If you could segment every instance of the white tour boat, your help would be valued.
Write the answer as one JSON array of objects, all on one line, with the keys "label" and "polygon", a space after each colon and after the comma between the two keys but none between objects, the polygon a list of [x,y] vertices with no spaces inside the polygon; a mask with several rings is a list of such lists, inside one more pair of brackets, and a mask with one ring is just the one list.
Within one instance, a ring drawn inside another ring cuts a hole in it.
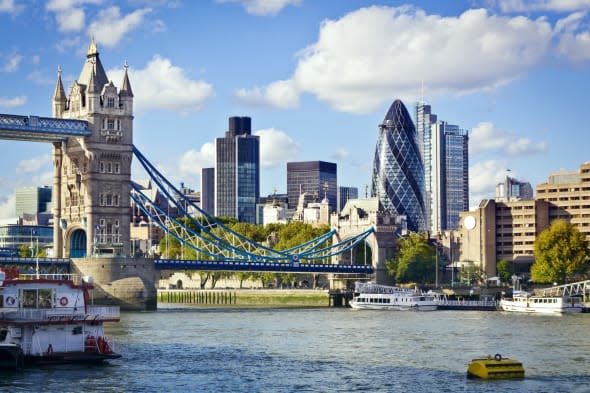
[{"label": "white tour boat", "polygon": [[9,275],[0,270],[0,368],[20,368],[27,365],[58,363],[97,363],[109,359],[115,359],[122,356],[114,352],[113,342],[106,337],[103,330],[103,322],[118,322],[120,318],[119,307],[100,307],[89,304],[92,286],[89,278],[80,281],[73,275],[19,274],[12,270]]},{"label": "white tour boat", "polygon": [[408,289],[392,286],[379,285],[374,283],[368,282],[364,283],[360,282],[355,282],[355,293],[349,305],[354,309],[389,310],[402,310],[431,311],[437,309],[437,296],[433,293],[426,293],[413,289]]},{"label": "white tour boat", "polygon": [[503,311],[530,313],[557,314],[566,313],[577,313],[582,311],[583,305],[581,297],[571,296],[573,297],[551,296],[547,297],[543,296],[536,296],[524,291],[513,291],[513,298],[502,298],[500,301],[500,306]]}]

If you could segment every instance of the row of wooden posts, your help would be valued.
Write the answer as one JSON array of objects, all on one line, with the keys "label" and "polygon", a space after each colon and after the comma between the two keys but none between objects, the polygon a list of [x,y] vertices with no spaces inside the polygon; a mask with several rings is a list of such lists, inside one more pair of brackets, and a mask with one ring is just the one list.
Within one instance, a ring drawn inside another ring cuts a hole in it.
[{"label": "row of wooden posts", "polygon": [[159,290],[157,298],[159,303],[169,303],[192,304],[228,304],[226,305],[236,304],[237,298],[236,292],[226,291],[212,291],[168,290],[163,291]]}]

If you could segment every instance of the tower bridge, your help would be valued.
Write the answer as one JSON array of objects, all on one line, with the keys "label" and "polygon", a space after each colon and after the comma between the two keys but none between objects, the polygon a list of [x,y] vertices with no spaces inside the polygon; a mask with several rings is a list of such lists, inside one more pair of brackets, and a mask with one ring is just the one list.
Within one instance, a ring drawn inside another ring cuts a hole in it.
[{"label": "tower bridge", "polygon": [[[374,274],[378,282],[386,282],[384,260],[392,255],[396,225],[391,218],[380,211],[377,200],[352,202],[344,217],[332,216],[332,231],[287,250],[275,250],[240,235],[208,215],[186,198],[133,145],[133,96],[126,63],[123,79],[119,88],[109,81],[100,60],[97,45],[91,42],[79,78],[75,80],[66,95],[59,68],[52,103],[52,117],[0,114],[0,139],[52,143],[53,180],[54,258],[19,258],[10,256],[0,257],[0,265],[26,266],[30,268],[34,264],[41,269],[63,269],[69,260],[69,269],[84,275],[93,276],[103,296],[127,304],[148,304],[155,299],[156,270],[210,270],[326,273],[336,275],[352,273]],[[167,234],[195,251],[197,260],[148,259],[131,257],[130,214],[132,206],[138,208]],[[131,182],[131,163],[134,156],[160,191],[192,227],[158,208]],[[372,251],[370,259],[361,265],[354,265],[353,251],[359,244],[368,244]],[[200,215],[198,220],[188,214],[197,210]]]}]

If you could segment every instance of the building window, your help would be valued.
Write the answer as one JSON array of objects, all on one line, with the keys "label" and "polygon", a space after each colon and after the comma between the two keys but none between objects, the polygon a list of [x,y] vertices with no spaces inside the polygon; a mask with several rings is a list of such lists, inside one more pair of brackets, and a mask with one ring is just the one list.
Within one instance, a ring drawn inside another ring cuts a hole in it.
[{"label": "building window", "polygon": [[110,108],[114,108],[115,106],[115,98],[113,97],[108,97],[107,100],[107,107]]},{"label": "building window", "polygon": [[109,161],[106,165],[106,172],[108,173],[112,173],[112,163],[110,162]]},{"label": "building window", "polygon": [[120,172],[120,164],[118,163],[114,163],[114,173],[119,174]]},{"label": "building window", "polygon": [[102,160],[99,164],[99,167],[100,173],[105,173],[105,164]]},{"label": "building window", "polygon": [[114,130],[115,128],[115,123],[114,119],[108,119],[107,122],[107,129],[110,130]]}]

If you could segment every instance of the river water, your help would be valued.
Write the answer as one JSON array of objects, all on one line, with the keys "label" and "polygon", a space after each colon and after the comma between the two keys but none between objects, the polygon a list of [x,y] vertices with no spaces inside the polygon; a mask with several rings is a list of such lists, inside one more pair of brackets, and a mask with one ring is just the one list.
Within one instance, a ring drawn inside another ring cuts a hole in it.
[{"label": "river water", "polygon": [[[468,311],[397,312],[318,308],[314,309],[164,309],[151,313],[123,313],[119,324],[108,325],[106,330],[116,341],[116,350],[124,356],[103,366],[56,366],[0,373],[0,391],[19,392],[375,392],[590,392],[590,314],[547,316]],[[522,380],[484,381],[465,378],[470,359],[497,353],[517,359],[525,365],[526,378]]]}]

